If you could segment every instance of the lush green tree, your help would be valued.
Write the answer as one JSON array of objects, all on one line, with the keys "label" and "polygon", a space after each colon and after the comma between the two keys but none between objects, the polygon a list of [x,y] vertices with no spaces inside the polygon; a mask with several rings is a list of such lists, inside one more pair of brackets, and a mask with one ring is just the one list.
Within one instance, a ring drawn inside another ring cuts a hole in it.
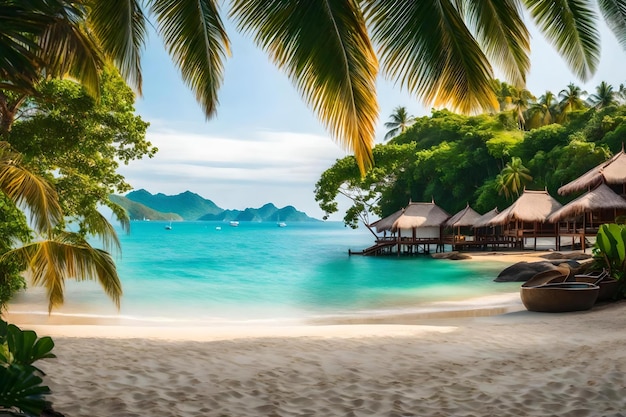
[{"label": "lush green tree", "polygon": [[413,124],[415,120],[415,117],[409,115],[405,107],[401,106],[397,106],[394,110],[390,117],[390,121],[385,123],[385,128],[389,129],[384,138],[384,140],[388,140],[396,136],[405,132],[405,130]]},{"label": "lush green tree", "polygon": [[590,95],[588,99],[589,105],[594,108],[599,109],[612,105],[618,104],[618,94],[614,91],[613,86],[603,81],[596,87],[596,92]]},{"label": "lush green tree", "polygon": [[585,108],[585,104],[583,96],[587,95],[587,92],[582,90],[580,87],[570,82],[567,87],[567,88],[562,90],[559,94],[560,102],[559,100],[560,111],[565,114],[572,111],[581,109]]},{"label": "lush green tree", "polygon": [[526,184],[529,184],[533,179],[528,169],[523,164],[520,158],[514,156],[509,163],[505,166],[500,175],[502,182],[497,184],[501,187],[500,189],[505,195],[511,197],[520,195]]},{"label": "lush green tree", "polygon": [[117,171],[120,162],[126,164],[133,160],[153,156],[156,150],[144,137],[148,124],[134,113],[134,94],[117,74],[111,71],[103,73],[99,101],[94,100],[80,85],[70,81],[54,80],[41,83],[38,88],[38,94],[27,101],[25,114],[15,125],[7,137],[13,147],[21,152],[31,168],[54,183],[66,221],[78,223],[77,230],[84,236],[89,233],[97,232],[102,225],[97,209],[99,205],[109,206],[126,227],[129,223],[124,209],[110,201],[109,195],[127,192],[132,188]]},{"label": "lush green tree", "polygon": [[[111,225],[97,210],[99,204],[108,205],[127,228],[129,224],[127,216],[121,207],[111,202],[108,197],[111,193],[127,191],[130,187],[116,171],[120,162],[125,163],[146,156],[152,156],[156,150],[145,138],[147,124],[134,114],[134,94],[114,72],[105,72],[102,76],[100,98],[98,102],[79,85],[71,81],[53,80],[40,83],[36,95],[23,102],[23,115],[4,136],[11,144],[4,142],[0,189],[12,201],[20,207],[25,203],[30,212],[35,212],[34,238],[31,242],[15,231],[8,235],[17,238],[11,244],[12,250],[6,253],[2,260],[30,270],[33,284],[45,286],[48,291],[50,309],[63,302],[64,279],[97,280],[115,303],[119,304],[121,287],[110,251],[120,248],[115,231]],[[100,237],[104,249],[95,248],[87,240],[93,236]],[[71,223],[73,232],[66,232]]]},{"label": "lush green tree", "polygon": [[25,267],[15,260],[7,259],[2,259],[1,257],[12,249],[15,241],[28,242],[31,237],[26,218],[5,195],[0,193],[0,234],[3,238],[0,240],[0,312],[13,295],[19,290],[24,288],[26,284],[24,279],[21,274]]},{"label": "lush green tree", "polygon": [[558,121],[558,115],[560,114],[557,100],[554,94],[550,91],[546,91],[536,102],[532,104],[528,110],[530,117],[530,127],[535,128],[548,125]]},{"label": "lush green tree", "polygon": [[516,119],[518,128],[523,131],[526,127],[526,119],[525,115],[530,108],[532,102],[536,99],[529,90],[521,89],[516,91],[516,95],[512,97],[513,114]]},{"label": "lush green tree", "polygon": [[[353,151],[362,170],[371,165],[375,123],[378,115],[375,83],[380,64],[384,74],[429,105],[444,106],[467,113],[498,106],[491,84],[494,64],[512,85],[523,87],[530,65],[530,36],[523,19],[525,12],[566,61],[576,76],[586,81],[595,70],[600,56],[600,36],[596,22],[598,13],[592,0],[568,2],[567,7],[553,7],[550,0],[535,0],[526,2],[424,1],[405,3],[401,8],[396,0],[328,2],[293,0],[230,0],[230,14],[240,31],[251,34],[258,45],[268,53],[275,64],[289,76],[304,98],[338,141]],[[208,117],[215,113],[218,89],[222,81],[224,62],[230,46],[217,3],[211,0],[149,0],[144,3],[126,0],[54,0],[64,7],[78,10],[69,28],[82,27],[98,41],[107,56],[114,61],[127,81],[141,90],[140,50],[145,46],[147,14],[156,17],[156,27],[186,82],[192,88]],[[0,38],[9,39],[6,51],[19,56],[23,44],[16,41],[24,32],[42,40],[40,31],[25,26],[18,13],[17,24],[1,25]],[[622,0],[615,2],[598,1],[597,6],[619,39],[626,39]],[[0,16],[15,16],[15,1],[1,0]],[[45,0],[34,0],[25,4],[32,8]],[[65,38],[62,33],[55,33],[59,46]],[[32,50],[40,48],[42,42],[34,42]],[[2,66],[7,74],[13,67]],[[373,44],[379,45],[377,57]]]}]

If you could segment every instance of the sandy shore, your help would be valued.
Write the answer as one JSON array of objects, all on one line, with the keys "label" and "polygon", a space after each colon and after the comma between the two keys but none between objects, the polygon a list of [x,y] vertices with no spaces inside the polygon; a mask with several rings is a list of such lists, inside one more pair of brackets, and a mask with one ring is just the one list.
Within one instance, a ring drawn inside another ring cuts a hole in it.
[{"label": "sandy shore", "polygon": [[431,325],[351,325],[168,329],[155,327],[83,326],[34,326],[40,334],[55,333],[57,358],[39,362],[47,374],[46,381],[53,391],[52,399],[56,409],[68,416],[452,416],[622,416],[626,407],[626,349],[626,301],[597,307],[588,312],[557,314],[518,312],[489,317],[439,320]]}]

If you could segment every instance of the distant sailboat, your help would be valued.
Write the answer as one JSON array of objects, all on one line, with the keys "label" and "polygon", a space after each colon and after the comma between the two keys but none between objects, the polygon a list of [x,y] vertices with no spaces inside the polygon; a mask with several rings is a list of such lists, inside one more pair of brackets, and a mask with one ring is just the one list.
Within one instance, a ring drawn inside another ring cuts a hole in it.
[{"label": "distant sailboat", "polygon": [[165,226],[165,230],[172,230],[172,226],[171,224],[172,222],[170,221],[169,225],[167,225]]},{"label": "distant sailboat", "polygon": [[230,226],[235,227],[239,226],[239,222],[237,221],[230,221]]},{"label": "distant sailboat", "polygon": [[288,225],[284,222],[282,222],[280,221],[280,217],[278,214],[277,219],[277,226],[280,227],[285,227]]}]

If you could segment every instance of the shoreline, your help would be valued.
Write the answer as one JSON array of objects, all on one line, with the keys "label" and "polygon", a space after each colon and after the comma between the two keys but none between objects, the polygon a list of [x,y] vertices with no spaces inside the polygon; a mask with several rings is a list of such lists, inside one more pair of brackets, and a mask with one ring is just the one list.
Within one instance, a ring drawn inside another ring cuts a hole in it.
[{"label": "shoreline", "polygon": [[[134,332],[112,338],[82,334],[55,338],[55,358],[37,362],[46,374],[45,381],[52,391],[50,398],[56,410],[68,416],[107,417],[113,415],[139,417],[147,415],[200,417],[229,415],[242,417],[275,416],[346,416],[414,415],[433,417],[464,415],[509,417],[527,415],[619,416],[626,406],[624,375],[626,368],[623,328],[626,324],[626,301],[593,307],[591,311],[562,314],[515,312],[496,316],[441,320],[431,325],[342,325],[273,327],[271,332],[248,330],[234,337],[223,329],[221,334],[196,334],[191,341],[145,337],[138,328],[126,327]],[[70,326],[81,334],[83,326]]]}]

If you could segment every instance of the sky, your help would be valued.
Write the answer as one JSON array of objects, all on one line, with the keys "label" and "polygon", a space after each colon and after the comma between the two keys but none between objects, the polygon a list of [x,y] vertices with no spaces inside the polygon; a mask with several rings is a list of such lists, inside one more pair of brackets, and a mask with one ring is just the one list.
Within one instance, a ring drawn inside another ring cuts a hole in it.
[{"label": "sky", "polygon": [[[152,193],[177,194],[189,190],[211,200],[224,209],[244,209],[248,207],[259,207],[270,201],[280,208],[291,205],[313,217],[320,218],[324,215],[314,199],[315,184],[323,172],[348,153],[332,140],[322,124],[304,102],[285,74],[275,67],[249,36],[240,34],[226,21],[232,55],[226,62],[224,82],[219,92],[219,104],[216,116],[207,120],[194,96],[184,84],[158,37],[152,34],[142,57],[143,81],[143,96],[138,98],[135,106],[138,114],[149,123],[147,139],[160,150],[154,158],[131,162],[128,166],[121,166],[119,171],[135,189],[145,189]],[[572,81],[591,94],[602,80],[617,88],[626,81],[623,70],[626,63],[626,55],[608,29],[601,25],[602,52],[600,65],[594,77],[585,83],[576,79],[553,48],[531,26],[531,69],[527,79],[527,87],[536,97],[549,90],[557,94]],[[377,85],[380,114],[376,132],[376,143],[381,143],[386,132],[384,124],[397,106],[405,106],[411,116],[430,116],[430,108],[422,106],[419,100],[388,81],[380,78]],[[342,220],[342,211],[331,216],[330,220]],[[339,208],[348,208],[344,201]]]}]

